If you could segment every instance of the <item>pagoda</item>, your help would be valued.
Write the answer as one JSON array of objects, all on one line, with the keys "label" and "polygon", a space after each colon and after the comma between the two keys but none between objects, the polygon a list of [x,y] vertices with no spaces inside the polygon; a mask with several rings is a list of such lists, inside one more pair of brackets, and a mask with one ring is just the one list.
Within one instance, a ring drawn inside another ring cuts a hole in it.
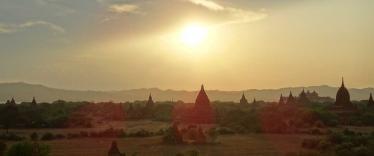
[{"label": "pagoda", "polygon": [[210,101],[204,89],[204,86],[202,85],[200,90],[197,96],[193,110],[194,112],[193,122],[196,124],[213,124],[215,121],[214,111],[212,107],[211,106]]},{"label": "pagoda", "polygon": [[350,124],[349,122],[351,117],[357,112],[357,108],[351,103],[350,99],[350,95],[348,89],[345,87],[344,80],[343,78],[341,86],[338,90],[336,96],[336,100],[334,104],[330,107],[330,111],[338,115],[339,117],[340,122],[343,124]]},{"label": "pagoda", "polygon": [[148,98],[148,100],[146,104],[147,109],[148,108],[152,108],[154,105],[154,103],[151,93]]},{"label": "pagoda", "polygon": [[243,105],[247,105],[248,103],[248,102],[243,92],[241,99],[240,100],[240,104]]},{"label": "pagoda", "polygon": [[278,104],[280,105],[284,105],[285,104],[283,95],[281,94]]},{"label": "pagoda", "polygon": [[295,102],[296,102],[294,97],[293,96],[291,91],[290,90],[289,97],[287,99],[287,103],[285,104],[295,104]]},{"label": "pagoda", "polygon": [[370,93],[370,95],[367,105],[367,107],[374,108],[374,101],[372,95],[372,93]]},{"label": "pagoda", "polygon": [[310,102],[310,101],[307,96],[307,93],[306,95],[304,88],[301,93],[300,93],[298,98],[298,102],[302,104],[309,104]]}]

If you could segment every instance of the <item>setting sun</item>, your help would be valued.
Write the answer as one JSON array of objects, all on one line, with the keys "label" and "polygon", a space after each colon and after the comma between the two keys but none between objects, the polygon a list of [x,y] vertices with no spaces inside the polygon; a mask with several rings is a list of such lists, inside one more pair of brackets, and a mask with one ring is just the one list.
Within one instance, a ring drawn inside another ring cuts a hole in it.
[{"label": "setting sun", "polygon": [[181,35],[181,42],[186,45],[192,47],[194,47],[202,43],[206,38],[208,34],[208,30],[207,28],[200,25],[199,25],[196,24],[187,26],[182,30]]}]

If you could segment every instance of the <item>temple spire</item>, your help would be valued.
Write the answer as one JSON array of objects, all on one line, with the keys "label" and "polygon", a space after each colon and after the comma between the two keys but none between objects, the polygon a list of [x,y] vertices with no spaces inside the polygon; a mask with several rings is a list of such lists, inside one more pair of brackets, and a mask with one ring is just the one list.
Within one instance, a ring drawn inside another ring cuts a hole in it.
[{"label": "temple spire", "polygon": [[240,104],[244,105],[248,104],[248,102],[244,94],[244,91],[240,100]]},{"label": "temple spire", "polygon": [[195,102],[195,105],[205,105],[210,104],[210,101],[204,89],[204,85],[201,85],[201,90],[199,92]]},{"label": "temple spire", "polygon": [[344,77],[342,77],[342,82],[341,87],[345,87],[344,81]]},{"label": "temple spire", "polygon": [[154,105],[154,103],[151,92],[149,95],[149,97],[147,103],[147,105],[145,106],[149,107],[153,107]]},{"label": "temple spire", "polygon": [[287,104],[294,104],[295,102],[295,100],[292,94],[292,91],[290,91],[289,96],[287,100]]},{"label": "temple spire", "polygon": [[284,104],[284,98],[282,93],[279,100],[279,104],[282,105]]},{"label": "temple spire", "polygon": [[108,152],[108,156],[118,156],[122,155],[118,148],[117,143],[116,141],[113,141],[110,148]]},{"label": "temple spire", "polygon": [[10,104],[11,104],[15,105],[16,103],[14,98],[13,96],[10,102]]},{"label": "temple spire", "polygon": [[371,92],[370,95],[369,100],[367,106],[370,107],[374,107],[374,102],[373,97]]},{"label": "temple spire", "polygon": [[38,104],[37,103],[35,97],[33,97],[31,104],[32,105],[34,106]]}]

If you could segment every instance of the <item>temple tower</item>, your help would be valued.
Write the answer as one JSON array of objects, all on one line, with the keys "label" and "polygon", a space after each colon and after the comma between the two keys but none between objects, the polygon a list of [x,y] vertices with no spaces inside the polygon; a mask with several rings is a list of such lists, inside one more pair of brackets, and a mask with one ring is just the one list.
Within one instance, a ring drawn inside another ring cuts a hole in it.
[{"label": "temple tower", "polygon": [[154,102],[151,94],[150,93],[146,106],[148,108],[152,108],[154,106]]},{"label": "temple tower", "polygon": [[240,100],[240,104],[243,105],[247,105],[248,103],[248,102],[243,92],[241,99]]},{"label": "temple tower", "polygon": [[197,124],[211,124],[215,122],[214,111],[212,107],[211,106],[210,101],[204,89],[204,86],[202,85],[195,102],[194,109],[194,120],[193,122]]},{"label": "temple tower", "polygon": [[35,101],[35,97],[33,97],[31,104],[32,106],[36,106],[37,104],[36,99]]},{"label": "temple tower", "polygon": [[279,101],[279,105],[284,105],[285,104],[283,95],[281,94]]},{"label": "temple tower", "polygon": [[307,93],[306,95],[304,88],[300,94],[299,93],[298,101],[302,104],[309,104],[310,102],[310,101],[307,96]]},{"label": "temple tower", "polygon": [[370,95],[367,106],[368,107],[374,108],[374,101],[372,95],[372,93],[370,93]]},{"label": "temple tower", "polygon": [[110,148],[108,152],[108,156],[122,156],[122,155],[117,146],[117,142],[115,141],[113,141]]},{"label": "temple tower", "polygon": [[293,96],[291,90],[289,96],[287,99],[287,104],[295,104],[295,98]]},{"label": "temple tower", "polygon": [[340,88],[339,88],[337,93],[336,96],[336,100],[335,105],[340,106],[347,107],[351,107],[352,105],[352,104],[350,100],[350,95],[348,90],[345,86],[344,81],[344,79],[342,79],[342,83]]}]

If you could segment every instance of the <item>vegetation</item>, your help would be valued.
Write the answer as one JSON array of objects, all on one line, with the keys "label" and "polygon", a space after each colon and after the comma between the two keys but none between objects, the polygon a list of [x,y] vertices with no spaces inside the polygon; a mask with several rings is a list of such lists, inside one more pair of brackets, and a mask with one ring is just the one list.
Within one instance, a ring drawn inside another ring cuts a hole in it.
[{"label": "vegetation", "polygon": [[328,155],[351,156],[370,156],[374,155],[374,133],[368,134],[359,133],[345,129],[345,131],[332,133],[328,135],[322,139],[305,139],[302,144],[302,147],[309,149],[317,150],[321,155]]},{"label": "vegetation", "polygon": [[49,156],[50,154],[50,147],[46,145],[42,144],[33,143],[27,142],[20,142],[22,143],[17,143],[11,146],[9,150],[7,152],[7,156],[32,156],[36,155],[41,156]]},{"label": "vegetation", "polygon": [[4,156],[6,150],[6,146],[7,147],[5,143],[1,142],[0,143],[0,156]]}]

